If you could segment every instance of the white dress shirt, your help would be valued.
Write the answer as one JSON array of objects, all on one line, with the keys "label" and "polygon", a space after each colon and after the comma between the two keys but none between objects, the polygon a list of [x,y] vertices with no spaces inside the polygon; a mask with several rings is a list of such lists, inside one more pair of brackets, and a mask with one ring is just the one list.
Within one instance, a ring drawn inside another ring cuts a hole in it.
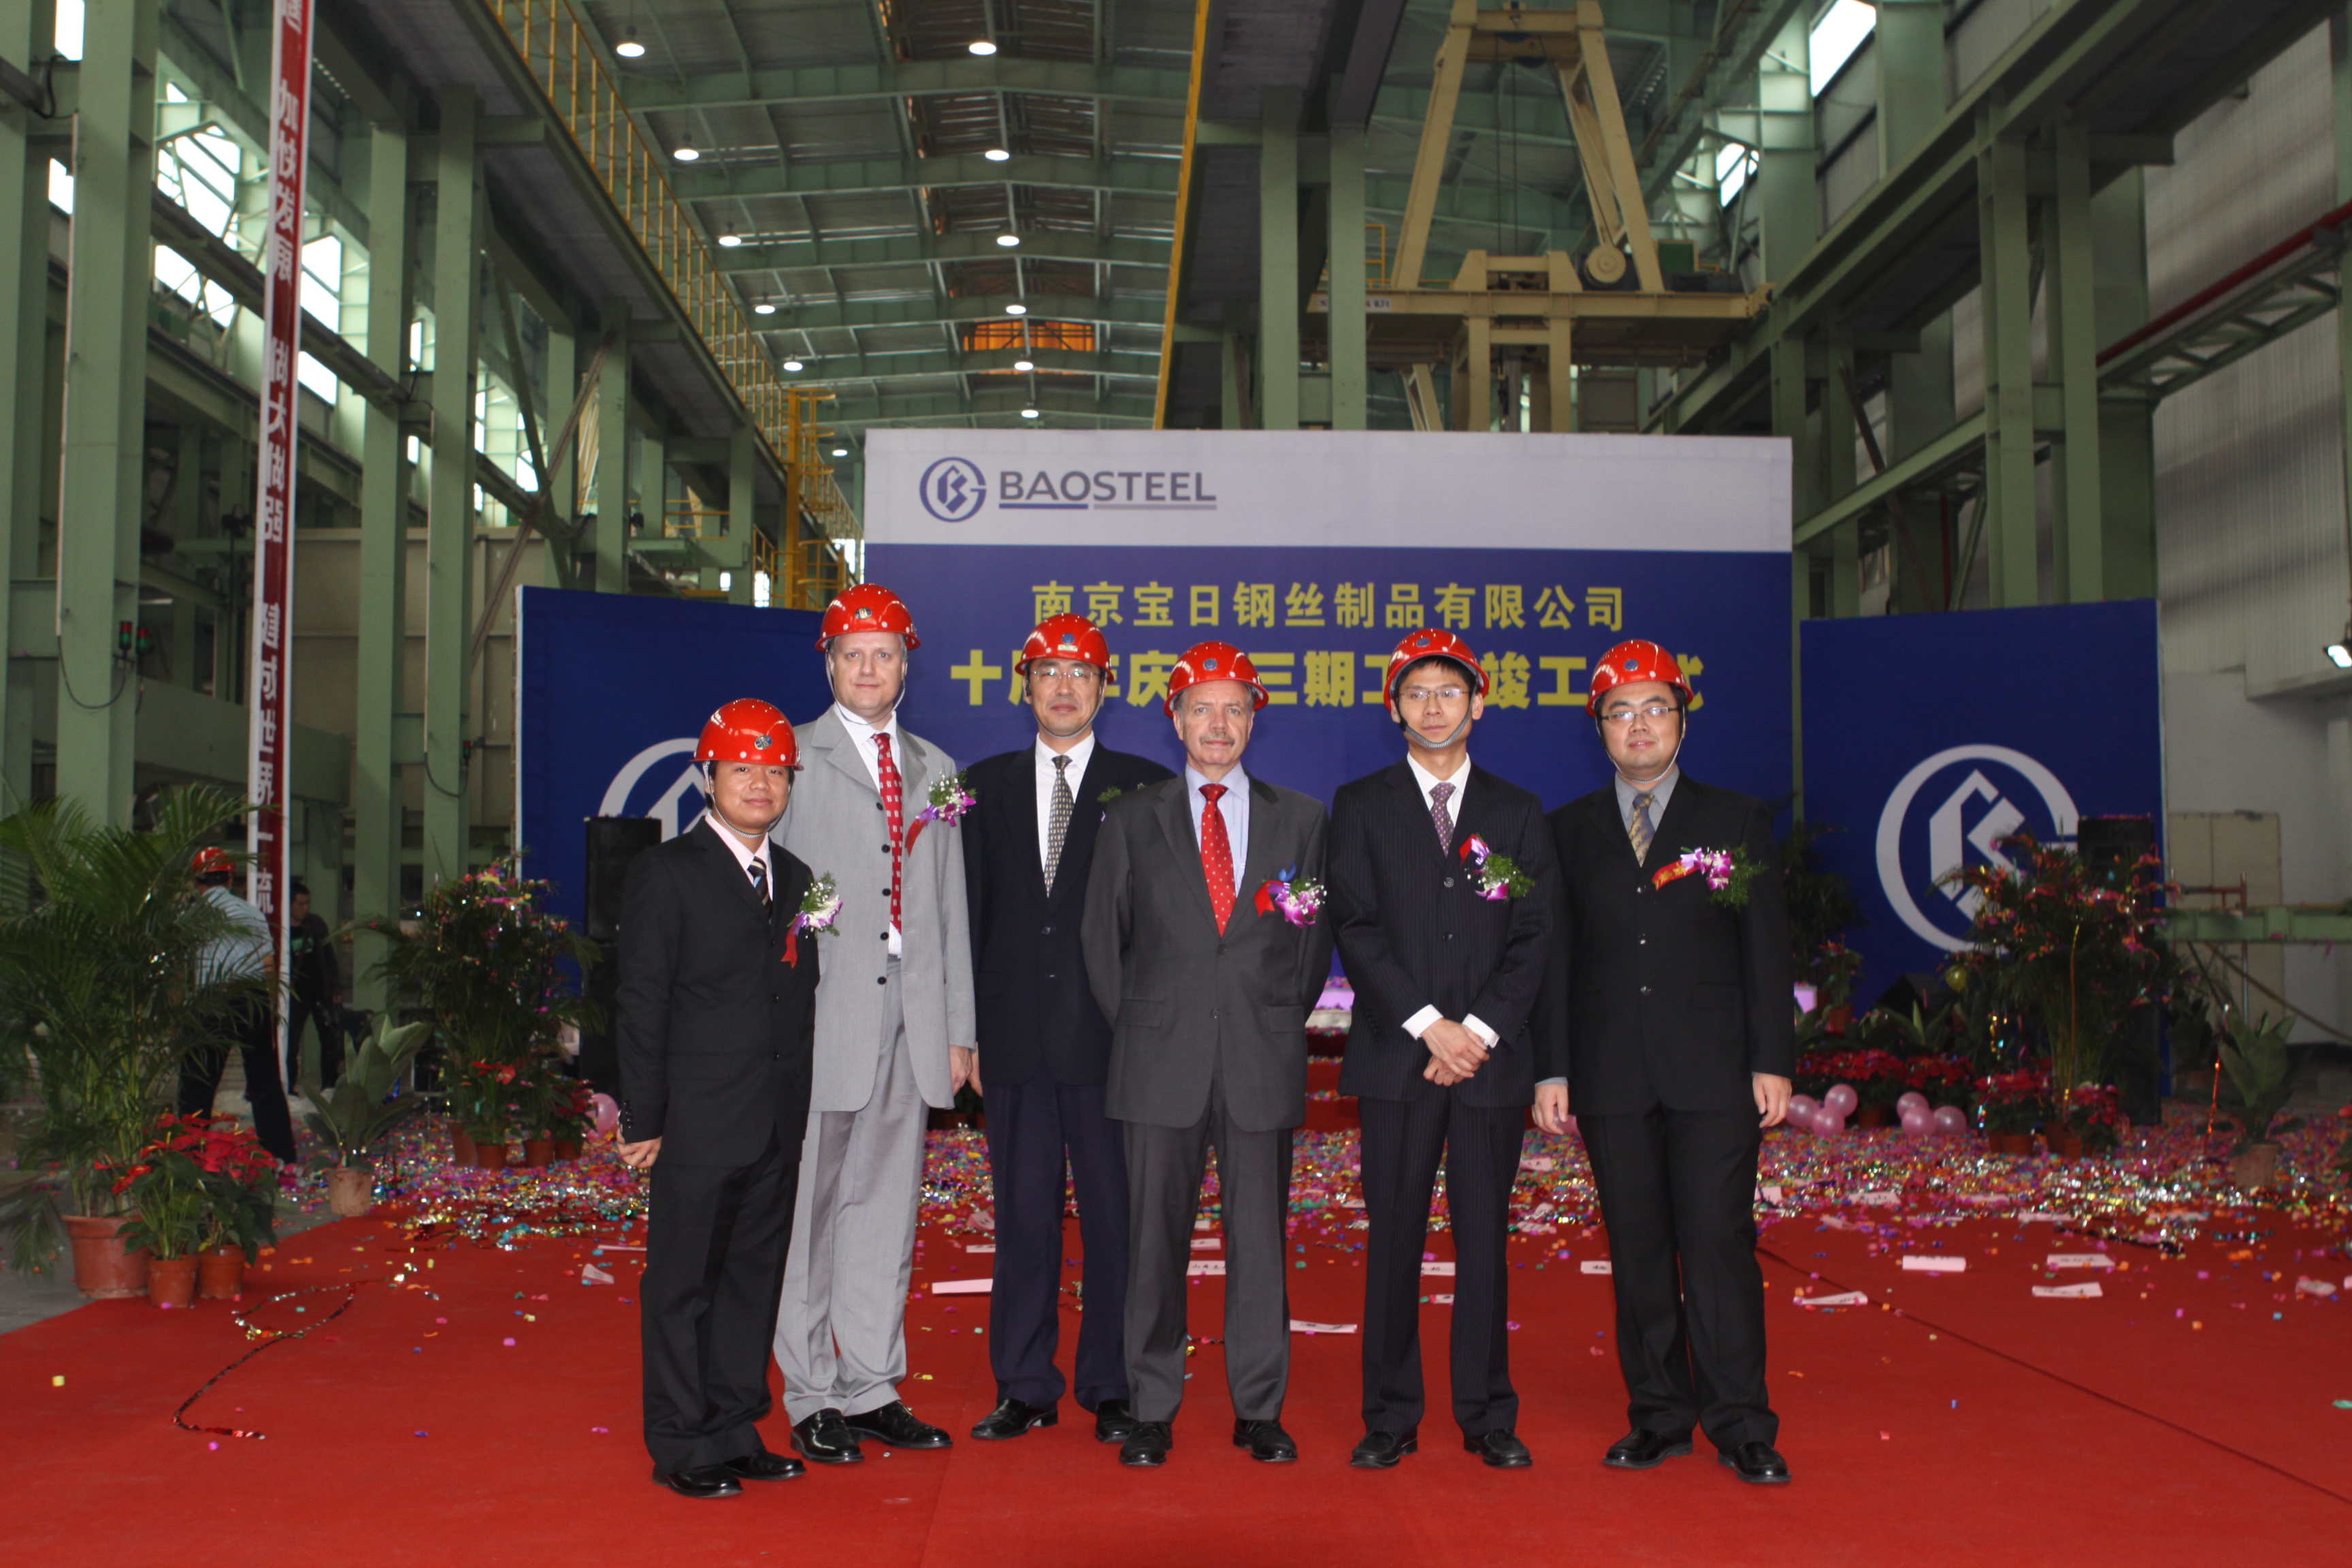
[{"label": "white dress shirt", "polygon": [[1236,764],[1222,781],[1210,781],[1188,763],[1184,770],[1190,812],[1195,833],[1196,846],[1200,843],[1203,810],[1209,803],[1201,793],[1202,784],[1221,782],[1227,791],[1216,804],[1226,829],[1234,871],[1236,897],[1240,896],[1248,850],[1249,814],[1249,779],[1242,768]]},{"label": "white dress shirt", "polygon": [[[1443,778],[1423,768],[1417,757],[1409,752],[1406,760],[1419,789],[1425,810],[1433,811],[1435,786],[1442,783],[1453,784],[1454,789],[1446,803],[1448,817],[1457,825],[1454,844],[1457,854],[1460,843],[1459,823],[1462,797],[1470,766],[1466,752],[1457,771]],[[1403,1030],[1418,1041],[1428,1028],[1444,1016],[1433,1005],[1426,1005],[1402,1022]],[[1496,1046],[1500,1036],[1475,1015],[1465,1015],[1462,1024],[1490,1051]],[[1436,829],[1433,815],[1429,829],[1433,838]]]},{"label": "white dress shirt", "polygon": [[1091,731],[1065,753],[1056,753],[1041,736],[1034,743],[1036,802],[1041,870],[1045,868],[1049,844],[1056,770],[1054,762],[1058,755],[1066,755],[1069,760],[1065,774],[1075,805],[1082,799],[1081,783],[1096,745],[1096,738]]},{"label": "white dress shirt", "polygon": [[[902,833],[909,828],[923,805],[904,795],[905,754],[902,738],[896,722],[895,709],[881,727],[871,725],[837,702],[835,709],[878,794],[880,790],[879,752],[875,738],[878,734],[888,735],[892,755],[902,777]],[[895,920],[888,928],[887,954],[893,958],[902,957],[903,944],[901,930]]]},{"label": "white dress shirt", "polygon": [[749,883],[752,865],[759,862],[772,899],[777,895],[770,841],[763,837],[757,848],[749,846],[712,811],[707,808],[702,819],[736,858]]}]

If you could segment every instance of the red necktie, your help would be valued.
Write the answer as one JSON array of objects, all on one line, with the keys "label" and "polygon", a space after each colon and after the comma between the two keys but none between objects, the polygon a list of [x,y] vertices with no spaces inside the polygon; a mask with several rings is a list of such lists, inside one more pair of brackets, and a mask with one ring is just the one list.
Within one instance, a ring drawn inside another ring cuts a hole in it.
[{"label": "red necktie", "polygon": [[904,931],[901,917],[901,861],[903,840],[903,778],[893,758],[888,733],[877,731],[875,737],[877,749],[880,792],[887,820],[892,861],[890,896],[892,927]]},{"label": "red necktie", "polygon": [[1227,786],[1217,784],[1203,784],[1199,790],[1205,803],[1201,818],[1201,850],[1203,873],[1221,935],[1224,932],[1235,901],[1234,869],[1227,829],[1216,802],[1227,792]]}]

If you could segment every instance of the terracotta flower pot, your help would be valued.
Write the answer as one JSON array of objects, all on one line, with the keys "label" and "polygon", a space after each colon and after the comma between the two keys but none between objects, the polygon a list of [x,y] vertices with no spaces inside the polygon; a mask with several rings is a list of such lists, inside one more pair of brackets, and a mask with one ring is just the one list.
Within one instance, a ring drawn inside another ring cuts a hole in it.
[{"label": "terracotta flower pot", "polygon": [[200,1255],[197,1295],[200,1300],[232,1300],[239,1294],[247,1259],[242,1247],[232,1244],[208,1249]]},{"label": "terracotta flower pot", "polygon": [[334,1167],[328,1172],[331,1212],[338,1218],[352,1218],[366,1215],[372,1210],[373,1177],[371,1171],[355,1167]]},{"label": "terracotta flower pot", "polygon": [[553,1162],[554,1140],[547,1138],[527,1138],[523,1141],[524,1157],[521,1164],[528,1168],[545,1167]]},{"label": "terracotta flower pot", "polygon": [[475,1166],[478,1157],[474,1141],[469,1133],[462,1129],[455,1129],[453,1132],[453,1163],[460,1168]]},{"label": "terracotta flower pot", "polygon": [[2266,1188],[2275,1184],[2281,1146],[2273,1141],[2249,1144],[2232,1158],[2231,1174],[2232,1184],[2246,1191]]},{"label": "terracotta flower pot", "polygon": [[1856,1124],[1862,1128],[1884,1128],[1895,1125],[1897,1119],[1893,1108],[1884,1105],[1871,1104],[1859,1107]]},{"label": "terracotta flower pot", "polygon": [[73,1247],[76,1285],[83,1295],[93,1300],[133,1299],[146,1294],[150,1255],[143,1249],[130,1250],[121,1242],[120,1232],[130,1221],[130,1216],[100,1216],[68,1215],[64,1221]]},{"label": "terracotta flower pot", "polygon": [[2052,1155],[2071,1160],[2083,1158],[2084,1152],[2084,1142],[2080,1136],[2071,1132],[2059,1131],[2045,1134],[2045,1142]]},{"label": "terracotta flower pot", "polygon": [[506,1169],[509,1163],[507,1144],[501,1140],[476,1142],[476,1163],[478,1168],[494,1171]]},{"label": "terracotta flower pot", "polygon": [[1990,1152],[2000,1154],[2024,1156],[2033,1153],[2033,1139],[2031,1133],[1997,1131],[1987,1134]]},{"label": "terracotta flower pot", "polygon": [[583,1147],[578,1141],[558,1138],[552,1142],[552,1157],[558,1163],[577,1161],[580,1157]]},{"label": "terracotta flower pot", "polygon": [[186,1308],[193,1304],[196,1292],[201,1258],[193,1254],[179,1258],[151,1259],[148,1266],[147,1297],[152,1304],[160,1308]]}]

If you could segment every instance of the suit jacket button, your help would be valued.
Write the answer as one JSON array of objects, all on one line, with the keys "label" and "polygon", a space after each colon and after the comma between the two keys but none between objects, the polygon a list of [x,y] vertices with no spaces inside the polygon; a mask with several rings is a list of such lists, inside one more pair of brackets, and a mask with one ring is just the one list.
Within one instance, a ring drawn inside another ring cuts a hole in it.
[{"label": "suit jacket button", "polygon": [[772,994],[771,1000],[772,1004],[780,1004],[782,999],[780,994]]},{"label": "suit jacket button", "polygon": [[1047,935],[1053,934],[1055,929],[1053,925],[1049,923],[1045,925],[1041,929],[1041,934]]},{"label": "suit jacket button", "polygon": [[1049,973],[1045,974],[1045,978],[1050,981],[1057,979],[1057,973]]},{"label": "suit jacket button", "polygon": [[1443,886],[1447,889],[1452,889],[1454,885],[1454,879],[1449,875],[1444,879]]},{"label": "suit jacket button", "polygon": [[1645,996],[1651,994],[1651,987],[1646,984],[1640,987],[1640,994]]},{"label": "suit jacket button", "polygon": [[[877,985],[887,984],[887,976],[877,976]],[[1643,987],[1645,994],[1647,988]]]}]

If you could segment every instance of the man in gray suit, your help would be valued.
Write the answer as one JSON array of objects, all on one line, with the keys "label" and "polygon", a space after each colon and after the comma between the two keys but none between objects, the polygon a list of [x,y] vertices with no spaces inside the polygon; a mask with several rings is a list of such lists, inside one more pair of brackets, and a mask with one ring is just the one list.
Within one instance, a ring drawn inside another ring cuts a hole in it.
[{"label": "man in gray suit", "polygon": [[1329,971],[1332,927],[1297,900],[1323,875],[1328,817],[1318,801],[1251,777],[1240,767],[1257,710],[1269,700],[1247,658],[1228,644],[1206,641],[1187,651],[1170,675],[1167,706],[1188,759],[1181,777],[1132,790],[1112,801],[1098,836],[1087,897],[1085,950],[1092,994],[1114,1029],[1107,1091],[1108,1114],[1126,1124],[1131,1240],[1124,1339],[1137,1428],[1119,1451],[1123,1465],[1164,1464],[1185,1379],[1187,1265],[1207,1149],[1217,1151],[1226,1258],[1224,1347],[1236,1445],[1264,1463],[1295,1460],[1297,1447],[1279,1423],[1286,1383],[1289,1333],[1285,1249],[1292,1131],[1305,1121],[1306,1016]]},{"label": "man in gray suit", "polygon": [[794,732],[804,766],[782,824],[782,843],[820,876],[833,874],[842,903],[816,988],[813,1088],[775,1343],[796,1450],[815,1464],[856,1463],[862,1439],[898,1448],[945,1448],[949,1434],[917,1418],[898,1396],[907,1368],[903,1320],[920,1189],[928,1107],[948,1107],[973,1072],[976,1038],[961,836],[953,822],[919,820],[932,784],[958,772],[953,757],[898,728],[895,714],[917,637],[908,608],[887,588],[866,584],[847,589],[827,607],[819,639],[836,703]]}]

